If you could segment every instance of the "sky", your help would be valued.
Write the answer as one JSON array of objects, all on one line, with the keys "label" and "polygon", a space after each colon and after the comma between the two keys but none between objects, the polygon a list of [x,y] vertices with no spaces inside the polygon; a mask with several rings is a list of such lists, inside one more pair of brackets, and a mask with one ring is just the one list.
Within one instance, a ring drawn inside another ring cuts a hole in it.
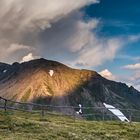
[{"label": "sky", "polygon": [[50,60],[55,60],[75,68],[95,70],[108,79],[126,83],[130,86],[133,86],[140,91],[140,27],[140,8],[139,10],[140,0],[76,0],[58,0],[47,0],[0,0],[0,62],[11,63],[16,61],[21,63],[27,61],[43,57]]}]

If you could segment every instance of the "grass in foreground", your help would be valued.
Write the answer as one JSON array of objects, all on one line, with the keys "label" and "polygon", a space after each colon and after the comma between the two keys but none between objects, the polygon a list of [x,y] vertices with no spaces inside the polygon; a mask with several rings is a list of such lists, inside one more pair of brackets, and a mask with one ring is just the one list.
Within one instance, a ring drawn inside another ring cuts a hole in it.
[{"label": "grass in foreground", "polygon": [[0,140],[140,140],[140,123],[136,123],[128,124],[130,123],[112,122],[93,122],[81,120],[76,120],[75,123],[72,118],[61,116],[50,115],[46,115],[44,118],[40,118],[39,114],[26,113],[18,112],[9,112],[5,113],[1,111],[0,112]]}]

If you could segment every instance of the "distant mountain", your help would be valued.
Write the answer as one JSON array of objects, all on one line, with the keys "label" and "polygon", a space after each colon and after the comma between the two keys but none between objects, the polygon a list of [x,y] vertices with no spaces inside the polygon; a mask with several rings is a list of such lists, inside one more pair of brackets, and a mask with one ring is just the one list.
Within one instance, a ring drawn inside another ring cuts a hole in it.
[{"label": "distant mountain", "polygon": [[[73,69],[58,62],[43,59],[40,59],[20,64],[17,62],[11,65],[0,63],[0,96],[13,100],[17,101],[26,102],[35,102],[43,104],[61,106],[77,106],[80,104],[85,107],[89,106],[94,107],[103,107],[103,103],[107,103],[112,105],[117,108],[128,109],[140,109],[140,92],[132,87],[128,87],[126,84],[108,80],[104,78],[95,71],[83,70]],[[65,113],[73,111],[71,110],[66,110],[62,108],[58,110]],[[90,109],[85,112],[92,113],[94,109]]]}]

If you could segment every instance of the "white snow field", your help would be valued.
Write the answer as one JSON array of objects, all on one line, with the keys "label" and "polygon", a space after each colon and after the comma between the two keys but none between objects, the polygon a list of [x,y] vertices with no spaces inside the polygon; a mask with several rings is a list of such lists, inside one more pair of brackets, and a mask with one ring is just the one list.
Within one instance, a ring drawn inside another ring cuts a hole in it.
[{"label": "white snow field", "polygon": [[104,103],[103,103],[106,108],[110,111],[122,121],[125,121],[130,122],[127,118],[120,110],[115,108],[114,106]]}]

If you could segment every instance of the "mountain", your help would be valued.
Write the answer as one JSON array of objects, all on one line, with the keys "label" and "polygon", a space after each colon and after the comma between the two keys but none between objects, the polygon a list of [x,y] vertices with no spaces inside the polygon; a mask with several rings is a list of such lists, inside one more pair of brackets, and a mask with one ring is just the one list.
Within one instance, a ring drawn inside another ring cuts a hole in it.
[{"label": "mountain", "polygon": [[[74,69],[67,66],[58,62],[42,59],[36,59],[38,60],[33,60],[29,62],[22,63],[20,64],[16,62],[11,65],[2,63],[0,63],[0,96],[9,99],[16,101],[27,102],[33,102],[50,105],[59,106],[78,106],[80,104],[85,107],[103,107],[103,103],[107,103],[116,107],[116,108],[129,109],[140,109],[140,92],[132,87],[128,87],[126,84],[108,80],[104,78],[95,71]],[[59,108],[59,111],[66,113],[74,111],[71,109]],[[90,108],[85,110],[84,109],[85,113],[94,113],[93,109]]]}]

